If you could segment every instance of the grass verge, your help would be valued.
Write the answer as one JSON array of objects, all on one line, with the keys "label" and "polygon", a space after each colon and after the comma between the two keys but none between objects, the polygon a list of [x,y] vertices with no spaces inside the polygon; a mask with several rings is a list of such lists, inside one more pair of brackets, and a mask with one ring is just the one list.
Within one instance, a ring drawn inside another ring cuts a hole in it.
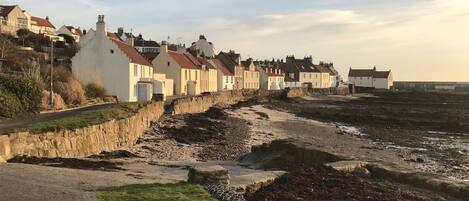
[{"label": "grass verge", "polygon": [[96,190],[99,201],[216,201],[202,186],[194,184],[184,183],[178,183],[176,184],[156,184],[134,185],[119,187],[101,188]]},{"label": "grass verge", "polygon": [[24,132],[37,133],[52,132],[64,130],[71,130],[84,127],[98,124],[115,119],[120,119],[128,117],[136,113],[141,106],[135,103],[122,103],[114,106],[110,108],[106,108],[81,112],[77,114],[67,116],[62,118],[30,124],[24,126],[20,128],[14,129],[15,132]]}]

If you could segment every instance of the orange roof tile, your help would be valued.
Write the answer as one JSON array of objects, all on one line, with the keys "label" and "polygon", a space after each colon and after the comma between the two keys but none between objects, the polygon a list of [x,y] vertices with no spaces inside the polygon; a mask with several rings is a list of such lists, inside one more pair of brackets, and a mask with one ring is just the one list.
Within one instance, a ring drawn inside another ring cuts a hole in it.
[{"label": "orange roof tile", "polygon": [[188,53],[177,52],[173,51],[168,51],[168,54],[182,67],[180,68],[195,69],[199,69],[201,64],[195,57]]},{"label": "orange roof tile", "polygon": [[225,76],[232,76],[234,75],[224,64],[221,60],[217,59],[214,59],[212,60],[218,69],[220,69]]},{"label": "orange roof tile", "polygon": [[46,19],[41,18],[37,17],[31,16],[31,21],[36,22],[36,24],[34,25],[45,27],[54,28],[55,30],[55,27],[51,22]]},{"label": "orange roof tile", "polygon": [[109,37],[118,47],[120,49],[127,55],[132,63],[140,64],[141,65],[152,66],[152,64],[146,59],[133,47],[123,42],[112,37]]}]

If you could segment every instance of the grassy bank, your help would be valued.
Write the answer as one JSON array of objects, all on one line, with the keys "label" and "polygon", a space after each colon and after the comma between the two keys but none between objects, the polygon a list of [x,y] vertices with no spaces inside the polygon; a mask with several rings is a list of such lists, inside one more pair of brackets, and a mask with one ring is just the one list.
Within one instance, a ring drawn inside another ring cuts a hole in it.
[{"label": "grassy bank", "polygon": [[71,130],[84,127],[98,124],[115,119],[120,119],[128,117],[136,113],[140,107],[140,105],[133,103],[122,103],[114,106],[110,108],[105,108],[87,111],[80,112],[76,114],[66,116],[62,118],[51,120],[26,125],[20,128],[14,129],[15,132],[23,132],[40,133],[57,131],[64,130]]},{"label": "grassy bank", "polygon": [[118,187],[103,188],[96,190],[99,201],[217,201],[209,193],[204,190],[202,186],[194,184],[184,183],[179,183],[177,184],[157,184],[137,185],[133,185]]}]

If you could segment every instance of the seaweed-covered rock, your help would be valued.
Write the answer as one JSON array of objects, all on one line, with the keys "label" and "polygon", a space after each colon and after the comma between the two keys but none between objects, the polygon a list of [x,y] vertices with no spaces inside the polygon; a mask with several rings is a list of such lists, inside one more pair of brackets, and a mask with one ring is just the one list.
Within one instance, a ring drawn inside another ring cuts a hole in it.
[{"label": "seaweed-covered rock", "polygon": [[220,184],[229,185],[229,179],[230,179],[228,170],[220,166],[215,165],[213,166],[199,166],[193,167],[189,169],[188,178],[189,176],[188,182],[194,183],[205,184]]}]

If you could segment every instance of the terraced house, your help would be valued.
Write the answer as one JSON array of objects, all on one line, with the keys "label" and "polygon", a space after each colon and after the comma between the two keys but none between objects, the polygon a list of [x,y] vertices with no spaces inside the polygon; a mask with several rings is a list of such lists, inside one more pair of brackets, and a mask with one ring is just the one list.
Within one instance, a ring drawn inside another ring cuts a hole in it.
[{"label": "terraced house", "polygon": [[230,52],[220,52],[217,56],[216,58],[220,60],[228,69],[234,76],[235,81],[234,88],[235,89],[243,89],[244,87],[244,67],[242,66],[241,59],[241,55],[232,50],[228,51]]},{"label": "terraced house", "polygon": [[348,76],[348,80],[350,84],[353,84],[358,87],[372,88],[379,89],[391,89],[393,86],[393,76],[391,71],[377,71],[376,67],[372,68],[374,69],[354,69],[350,68],[349,74]]},{"label": "terraced house", "polygon": [[312,57],[306,57],[303,59],[297,59],[293,56],[288,56],[285,63],[281,65],[286,74],[286,79],[285,77],[287,87],[296,87],[321,88],[331,88],[331,71],[327,68],[323,66],[313,64]]},{"label": "terraced house", "polygon": [[259,89],[260,87],[260,83],[259,85],[260,80],[260,76],[259,72],[256,68],[252,59],[247,59],[249,60],[243,61],[241,63],[244,69],[243,76],[243,88],[246,89]]},{"label": "terraced house", "polygon": [[280,61],[277,62],[273,61],[256,61],[255,64],[260,74],[260,88],[266,90],[277,90],[284,89],[285,87],[285,75],[280,67]]},{"label": "terraced house", "polygon": [[166,42],[162,41],[160,49],[160,53],[152,62],[154,69],[156,73],[165,74],[168,79],[174,80],[174,95],[197,95],[201,93],[201,69],[202,65],[197,58],[186,52],[179,52],[168,50],[168,46]]},{"label": "terraced house", "polygon": [[96,31],[92,36],[87,43],[84,43],[80,50],[72,59],[72,72],[79,80],[85,84],[92,83],[96,83],[103,86],[109,95],[116,96],[121,102],[142,102],[151,100],[153,93],[153,67],[151,63],[147,61],[144,57],[140,55],[136,49],[122,41],[116,34],[106,31],[106,27],[103,15],[100,15],[96,24]]}]

